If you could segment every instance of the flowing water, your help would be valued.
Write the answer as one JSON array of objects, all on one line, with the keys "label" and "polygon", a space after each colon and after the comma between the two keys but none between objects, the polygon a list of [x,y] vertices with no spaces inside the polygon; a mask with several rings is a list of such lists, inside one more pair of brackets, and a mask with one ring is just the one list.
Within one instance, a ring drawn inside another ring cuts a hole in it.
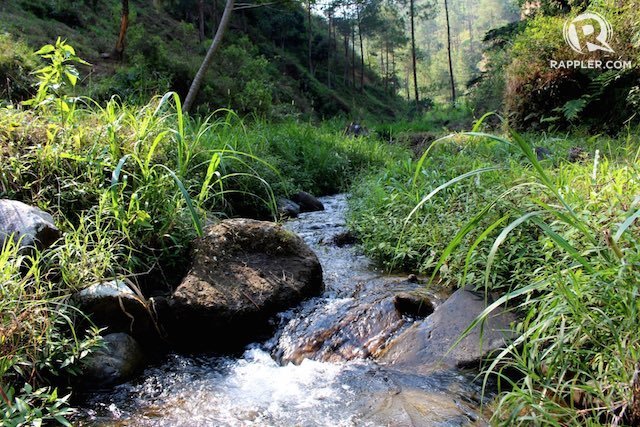
[{"label": "flowing water", "polygon": [[[375,362],[390,340],[414,320],[397,312],[393,305],[393,292],[414,289],[419,286],[398,278],[384,276],[373,269],[368,260],[351,245],[337,247],[332,238],[345,231],[346,195],[322,198],[326,211],[302,214],[285,226],[300,235],[316,252],[323,266],[326,290],[322,295],[305,302],[300,307],[278,315],[279,324],[273,337],[266,342],[251,344],[241,356],[189,356],[173,354],[145,370],[140,377],[107,393],[97,393],[89,396],[82,410],[80,425],[113,426],[448,426],[485,424],[479,409],[482,390],[473,380],[473,373],[451,370],[419,370],[421,374],[398,370]],[[431,299],[437,302],[443,295],[432,294]]]}]

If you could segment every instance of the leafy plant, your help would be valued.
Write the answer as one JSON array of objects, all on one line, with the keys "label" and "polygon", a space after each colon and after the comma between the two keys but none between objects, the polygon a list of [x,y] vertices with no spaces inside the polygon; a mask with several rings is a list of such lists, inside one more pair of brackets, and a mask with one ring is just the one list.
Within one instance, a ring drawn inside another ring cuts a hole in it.
[{"label": "leafy plant", "polygon": [[41,109],[52,108],[60,114],[62,123],[73,115],[77,98],[71,96],[67,93],[76,86],[79,74],[74,65],[76,63],[88,65],[88,63],[76,56],[75,49],[64,41],[58,38],[55,45],[47,44],[35,53],[50,63],[34,71],[38,81],[36,94],[34,98],[22,103]]}]

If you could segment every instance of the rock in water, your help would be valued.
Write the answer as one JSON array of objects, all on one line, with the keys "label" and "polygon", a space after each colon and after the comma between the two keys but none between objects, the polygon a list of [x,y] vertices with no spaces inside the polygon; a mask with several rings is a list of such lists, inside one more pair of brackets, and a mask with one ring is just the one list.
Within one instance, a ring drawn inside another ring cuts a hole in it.
[{"label": "rock in water", "polygon": [[296,203],[288,199],[284,198],[280,198],[277,202],[278,211],[280,215],[280,217],[285,218],[295,218],[299,215],[300,211],[300,206]]},{"label": "rock in water", "polygon": [[483,294],[465,288],[458,290],[423,321],[415,323],[390,343],[386,352],[381,360],[399,369],[414,372],[430,371],[442,367],[469,367],[478,364],[482,358],[503,346],[513,335],[510,326],[515,320],[515,316],[501,308],[496,309],[487,319],[481,332],[479,326],[472,330],[455,348],[451,348],[482,311],[487,307]]},{"label": "rock in water", "polygon": [[204,236],[194,242],[192,268],[169,301],[171,318],[162,321],[172,341],[182,347],[197,349],[214,349],[234,347],[245,344],[260,334],[270,329],[269,320],[275,313],[292,307],[307,297],[321,293],[323,287],[321,266],[317,257],[301,238],[274,223],[245,219],[231,219],[207,228]]},{"label": "rock in water", "polygon": [[434,306],[430,299],[429,295],[418,290],[410,292],[402,292],[395,295],[394,302],[395,307],[401,314],[413,317],[425,317],[433,313],[434,309]]},{"label": "rock in water", "polygon": [[124,333],[113,333],[103,337],[105,346],[91,354],[84,363],[82,381],[83,385],[88,388],[97,389],[109,387],[124,382],[135,374],[141,367],[144,361],[144,357],[141,349],[138,343],[130,336]]},{"label": "rock in water", "polygon": [[301,191],[301,192],[294,194],[291,198],[292,201],[299,205],[300,209],[300,212],[307,212],[324,211],[324,204],[315,197],[307,192]]},{"label": "rock in water", "polygon": [[21,238],[20,243],[20,247],[37,246],[40,248],[47,248],[61,236],[60,232],[54,224],[54,221],[51,215],[37,208],[25,204],[21,202],[5,199],[0,199],[0,248],[9,236],[13,235],[16,241]]},{"label": "rock in water", "polygon": [[106,327],[108,332],[124,332],[132,335],[143,344],[151,340],[157,340],[159,336],[149,305],[142,297],[138,295],[122,280],[113,280],[92,285],[76,293],[73,299],[81,310],[90,316],[93,322],[100,327]]}]

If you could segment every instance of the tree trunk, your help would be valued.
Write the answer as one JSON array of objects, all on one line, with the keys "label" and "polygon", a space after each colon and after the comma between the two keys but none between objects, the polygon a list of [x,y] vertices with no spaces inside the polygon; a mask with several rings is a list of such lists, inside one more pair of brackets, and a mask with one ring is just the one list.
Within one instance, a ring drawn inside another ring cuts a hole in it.
[{"label": "tree trunk", "polygon": [[455,83],[453,71],[451,51],[451,41],[450,26],[448,4],[448,0],[444,0],[446,20],[447,34],[447,41],[448,61],[450,78],[451,90],[451,96],[452,104],[455,104],[456,98]]},{"label": "tree trunk", "polygon": [[328,21],[329,41],[329,45],[327,61],[327,87],[331,90],[331,75],[332,70],[333,44],[333,33],[332,29],[333,23],[333,18],[332,14],[329,14]]},{"label": "tree trunk", "polygon": [[412,66],[413,70],[414,90],[414,94],[415,98],[416,106],[419,106],[419,95],[417,77],[417,65],[416,54],[415,31],[415,0],[410,0],[410,16],[411,38],[411,44]]},{"label": "tree trunk", "polygon": [[396,67],[395,54],[395,50],[396,49],[392,48],[391,52],[392,76],[394,76],[394,78],[392,82],[392,94],[395,94],[397,91],[397,86],[395,77],[396,75]]},{"label": "tree trunk", "polygon": [[[364,48],[362,32],[362,26],[360,21],[360,17],[358,16],[358,33],[359,37],[360,55],[361,56],[360,61],[360,91],[363,92],[364,90],[364,76],[365,72],[364,61]],[[358,14],[359,15],[359,11]]]},{"label": "tree trunk", "polygon": [[205,33],[204,12],[204,0],[198,0],[198,8],[199,30],[199,41],[202,42],[205,38]]},{"label": "tree trunk", "polygon": [[348,87],[349,69],[349,38],[348,33],[345,33],[344,36],[344,85]]},{"label": "tree trunk", "polygon": [[352,85],[355,89],[356,85],[356,74],[355,53],[355,42],[356,44],[355,35],[355,25],[356,24],[352,25],[351,50],[351,61],[352,81]]},{"label": "tree trunk", "polygon": [[129,4],[128,0],[122,0],[122,8],[120,30],[117,42],[115,48],[114,52],[114,56],[118,59],[122,59],[124,55],[125,45],[125,40],[128,27],[129,23]]},{"label": "tree trunk", "polygon": [[213,60],[215,54],[221,43],[232,13],[235,4],[235,0],[227,0],[223,14],[214,38],[210,47],[191,85],[183,106],[183,112],[187,113],[191,108],[199,91],[207,71]]},{"label": "tree trunk", "polygon": [[309,71],[313,76],[312,55],[312,16],[311,7],[312,5],[311,0],[308,0],[307,5],[308,5],[307,18],[307,27],[308,49],[308,65]]},{"label": "tree trunk", "polygon": [[407,67],[406,78],[405,77],[406,94],[407,102],[410,102],[410,80],[409,76],[410,72],[408,68]]},{"label": "tree trunk", "polygon": [[389,44],[387,40],[386,47],[386,56],[385,61],[386,69],[385,73],[386,77],[385,90],[388,94],[389,92],[390,75],[389,72]]},{"label": "tree trunk", "polygon": [[386,91],[386,74],[383,73],[385,73],[384,54],[384,50],[383,46],[381,46],[380,51],[380,75],[383,76],[383,82],[385,86],[385,93]]}]

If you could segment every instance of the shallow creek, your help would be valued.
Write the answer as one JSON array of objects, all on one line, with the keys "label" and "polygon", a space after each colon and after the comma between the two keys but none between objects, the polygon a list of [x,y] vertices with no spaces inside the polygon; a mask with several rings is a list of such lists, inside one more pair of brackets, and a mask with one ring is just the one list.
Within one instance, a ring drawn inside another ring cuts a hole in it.
[{"label": "shallow creek", "polygon": [[[82,410],[80,425],[90,426],[449,426],[486,424],[479,409],[482,390],[474,380],[474,373],[455,370],[420,369],[420,374],[406,370],[400,371],[376,361],[392,338],[413,322],[412,318],[400,315],[393,307],[393,292],[414,289],[419,286],[398,277],[389,277],[375,271],[368,260],[352,244],[340,247],[334,244],[333,237],[345,231],[346,195],[321,198],[326,211],[303,214],[286,224],[287,228],[299,234],[317,254],[322,264],[326,289],[322,295],[278,316],[276,332],[268,341],[249,345],[244,353],[236,356],[203,355],[193,356],[171,354],[146,369],[139,377],[110,391],[89,396]],[[446,296],[433,293],[429,296],[436,304]]]}]

